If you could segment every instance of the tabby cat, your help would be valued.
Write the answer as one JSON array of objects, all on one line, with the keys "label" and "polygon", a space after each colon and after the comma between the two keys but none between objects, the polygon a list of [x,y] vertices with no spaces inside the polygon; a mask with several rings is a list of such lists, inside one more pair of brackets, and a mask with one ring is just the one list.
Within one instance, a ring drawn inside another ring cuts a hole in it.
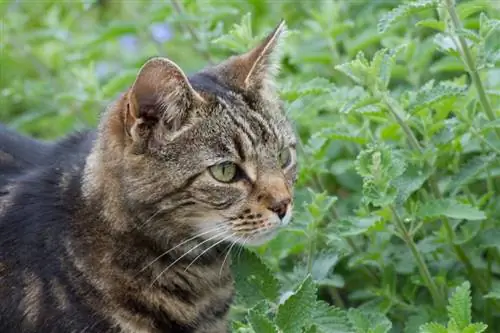
[{"label": "tabby cat", "polygon": [[295,136],[273,82],[277,71],[275,60],[286,26],[282,21],[262,43],[247,53],[232,57],[217,65],[206,68],[188,78],[176,64],[166,58],[154,58],[146,62],[140,70],[133,85],[104,112],[97,130],[77,133],[54,143],[42,143],[1,128],[0,173],[2,186],[0,192],[0,333],[110,332],[221,333],[228,331],[227,315],[234,293],[227,249],[233,245],[260,244],[272,238],[279,228],[289,222],[292,208],[292,192],[296,174]]}]

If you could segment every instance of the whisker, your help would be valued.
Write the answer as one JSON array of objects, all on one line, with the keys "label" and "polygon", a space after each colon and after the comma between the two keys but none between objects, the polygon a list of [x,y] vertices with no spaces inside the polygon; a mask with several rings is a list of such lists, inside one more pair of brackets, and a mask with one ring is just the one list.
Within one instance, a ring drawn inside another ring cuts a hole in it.
[{"label": "whisker", "polygon": [[156,278],[152,281],[151,286],[160,278],[162,274],[163,274],[170,268],[187,255],[197,248],[201,246],[205,243],[210,241],[224,234],[227,230],[224,230],[224,231],[213,236],[209,238],[198,244],[182,255],[160,272]]},{"label": "whisker", "polygon": [[219,231],[217,230],[221,228],[224,226],[219,225],[216,227],[208,230],[197,234],[188,239],[183,241],[175,246],[171,248],[157,257],[141,269],[140,272],[142,272],[149,267],[154,263],[172,251],[189,242],[197,238],[209,233],[216,231]]},{"label": "whisker", "polygon": [[232,237],[232,235],[230,235],[220,240],[214,244],[209,247],[196,257],[194,259],[185,269],[184,271],[188,271],[186,270],[199,258],[208,251],[224,241]]},{"label": "whisker", "polygon": [[238,257],[238,261],[241,257],[241,253],[244,248],[245,243],[250,239],[251,235],[247,236],[244,240],[243,243],[240,247],[237,257]]},{"label": "whisker", "polygon": [[222,271],[225,263],[228,257],[231,252],[232,249],[240,239],[244,238],[243,237],[239,237],[234,241],[232,242],[228,248],[229,248],[227,252],[221,265],[221,268],[219,272],[219,278],[221,277]]}]

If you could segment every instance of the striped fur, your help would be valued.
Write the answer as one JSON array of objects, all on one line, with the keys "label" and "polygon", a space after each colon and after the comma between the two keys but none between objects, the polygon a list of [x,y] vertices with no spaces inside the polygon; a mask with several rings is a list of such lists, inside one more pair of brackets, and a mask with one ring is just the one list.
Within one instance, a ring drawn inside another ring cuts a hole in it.
[{"label": "striped fur", "polygon": [[[7,170],[14,175],[0,192],[0,332],[74,332],[227,333],[227,315],[234,293],[227,250],[235,244],[259,244],[269,239],[291,218],[293,187],[296,178],[295,137],[272,81],[276,69],[272,59],[285,26],[281,24],[254,50],[187,77],[171,60],[157,58],[149,60],[140,71],[134,84],[103,114],[98,130],[73,135],[54,144],[40,144],[36,160],[19,163]],[[213,165],[230,160],[238,165],[238,178],[228,183],[215,179],[209,170]],[[280,152],[290,152],[289,162],[280,164]],[[1,152],[10,156],[14,146]]]}]

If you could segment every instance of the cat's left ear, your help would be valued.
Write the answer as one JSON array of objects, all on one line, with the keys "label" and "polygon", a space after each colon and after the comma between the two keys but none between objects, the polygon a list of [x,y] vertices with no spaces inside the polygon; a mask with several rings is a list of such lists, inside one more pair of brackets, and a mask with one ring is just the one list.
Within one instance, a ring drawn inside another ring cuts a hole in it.
[{"label": "cat's left ear", "polygon": [[146,62],[140,70],[134,83],[128,94],[127,107],[125,118],[125,125],[127,133],[136,141],[150,137],[151,132],[173,133],[179,130],[187,121],[190,116],[191,110],[205,102],[203,98],[191,85],[187,77],[178,65],[166,58],[152,58]]},{"label": "cat's left ear", "polygon": [[273,81],[279,70],[279,59],[282,47],[281,45],[287,31],[285,21],[283,19],[269,35],[257,46],[251,50],[243,54],[231,58],[216,67],[218,74],[234,86],[246,90],[257,89],[267,85],[266,83]]}]

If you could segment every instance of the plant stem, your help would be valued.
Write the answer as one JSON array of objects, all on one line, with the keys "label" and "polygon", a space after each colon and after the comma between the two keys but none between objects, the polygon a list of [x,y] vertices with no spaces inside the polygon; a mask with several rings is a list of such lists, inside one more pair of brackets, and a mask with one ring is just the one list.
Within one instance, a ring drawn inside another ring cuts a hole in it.
[{"label": "plant stem", "polygon": [[419,267],[420,274],[432,297],[435,305],[440,308],[444,308],[446,301],[444,297],[440,292],[432,277],[426,264],[424,259],[418,250],[415,243],[410,235],[407,230],[406,227],[397,212],[394,206],[390,206],[391,210],[393,214],[396,224],[404,240],[410,249],[417,263],[418,269]]},{"label": "plant stem", "polygon": [[314,259],[315,249],[315,235],[309,235],[309,247],[308,254],[307,267],[307,271],[309,275],[312,275],[312,268]]},{"label": "plant stem", "polygon": [[398,102],[387,93],[381,93],[379,96],[385,103],[389,108],[389,110],[405,133],[409,142],[410,146],[414,149],[422,153],[422,148],[419,143],[409,126],[406,123],[401,117],[402,112],[403,114],[403,109]]},{"label": "plant stem", "polygon": [[[462,60],[463,61],[475,87],[481,104],[486,115],[490,121],[494,121],[496,117],[487,95],[485,90],[476,65],[466,41],[463,36],[457,36],[460,45]],[[462,28],[461,22],[455,9],[455,0],[444,0],[453,26],[454,31],[458,30]],[[500,128],[495,128],[496,135],[500,138]]]},{"label": "plant stem", "polygon": [[[446,233],[448,242],[459,259],[464,265],[467,272],[471,280],[475,281],[475,282],[483,294],[488,292],[488,287],[477,273],[468,257],[461,247],[454,243],[455,235],[454,231],[448,218],[443,217],[442,220]],[[422,154],[423,150],[412,131],[400,116],[403,112],[403,109],[398,102],[386,93],[383,93],[379,95],[389,108],[390,111],[407,136],[410,146]],[[435,175],[431,175],[428,181],[433,197],[437,199],[442,199],[442,195],[439,188]],[[428,166],[432,167],[434,166],[430,165]]]}]

